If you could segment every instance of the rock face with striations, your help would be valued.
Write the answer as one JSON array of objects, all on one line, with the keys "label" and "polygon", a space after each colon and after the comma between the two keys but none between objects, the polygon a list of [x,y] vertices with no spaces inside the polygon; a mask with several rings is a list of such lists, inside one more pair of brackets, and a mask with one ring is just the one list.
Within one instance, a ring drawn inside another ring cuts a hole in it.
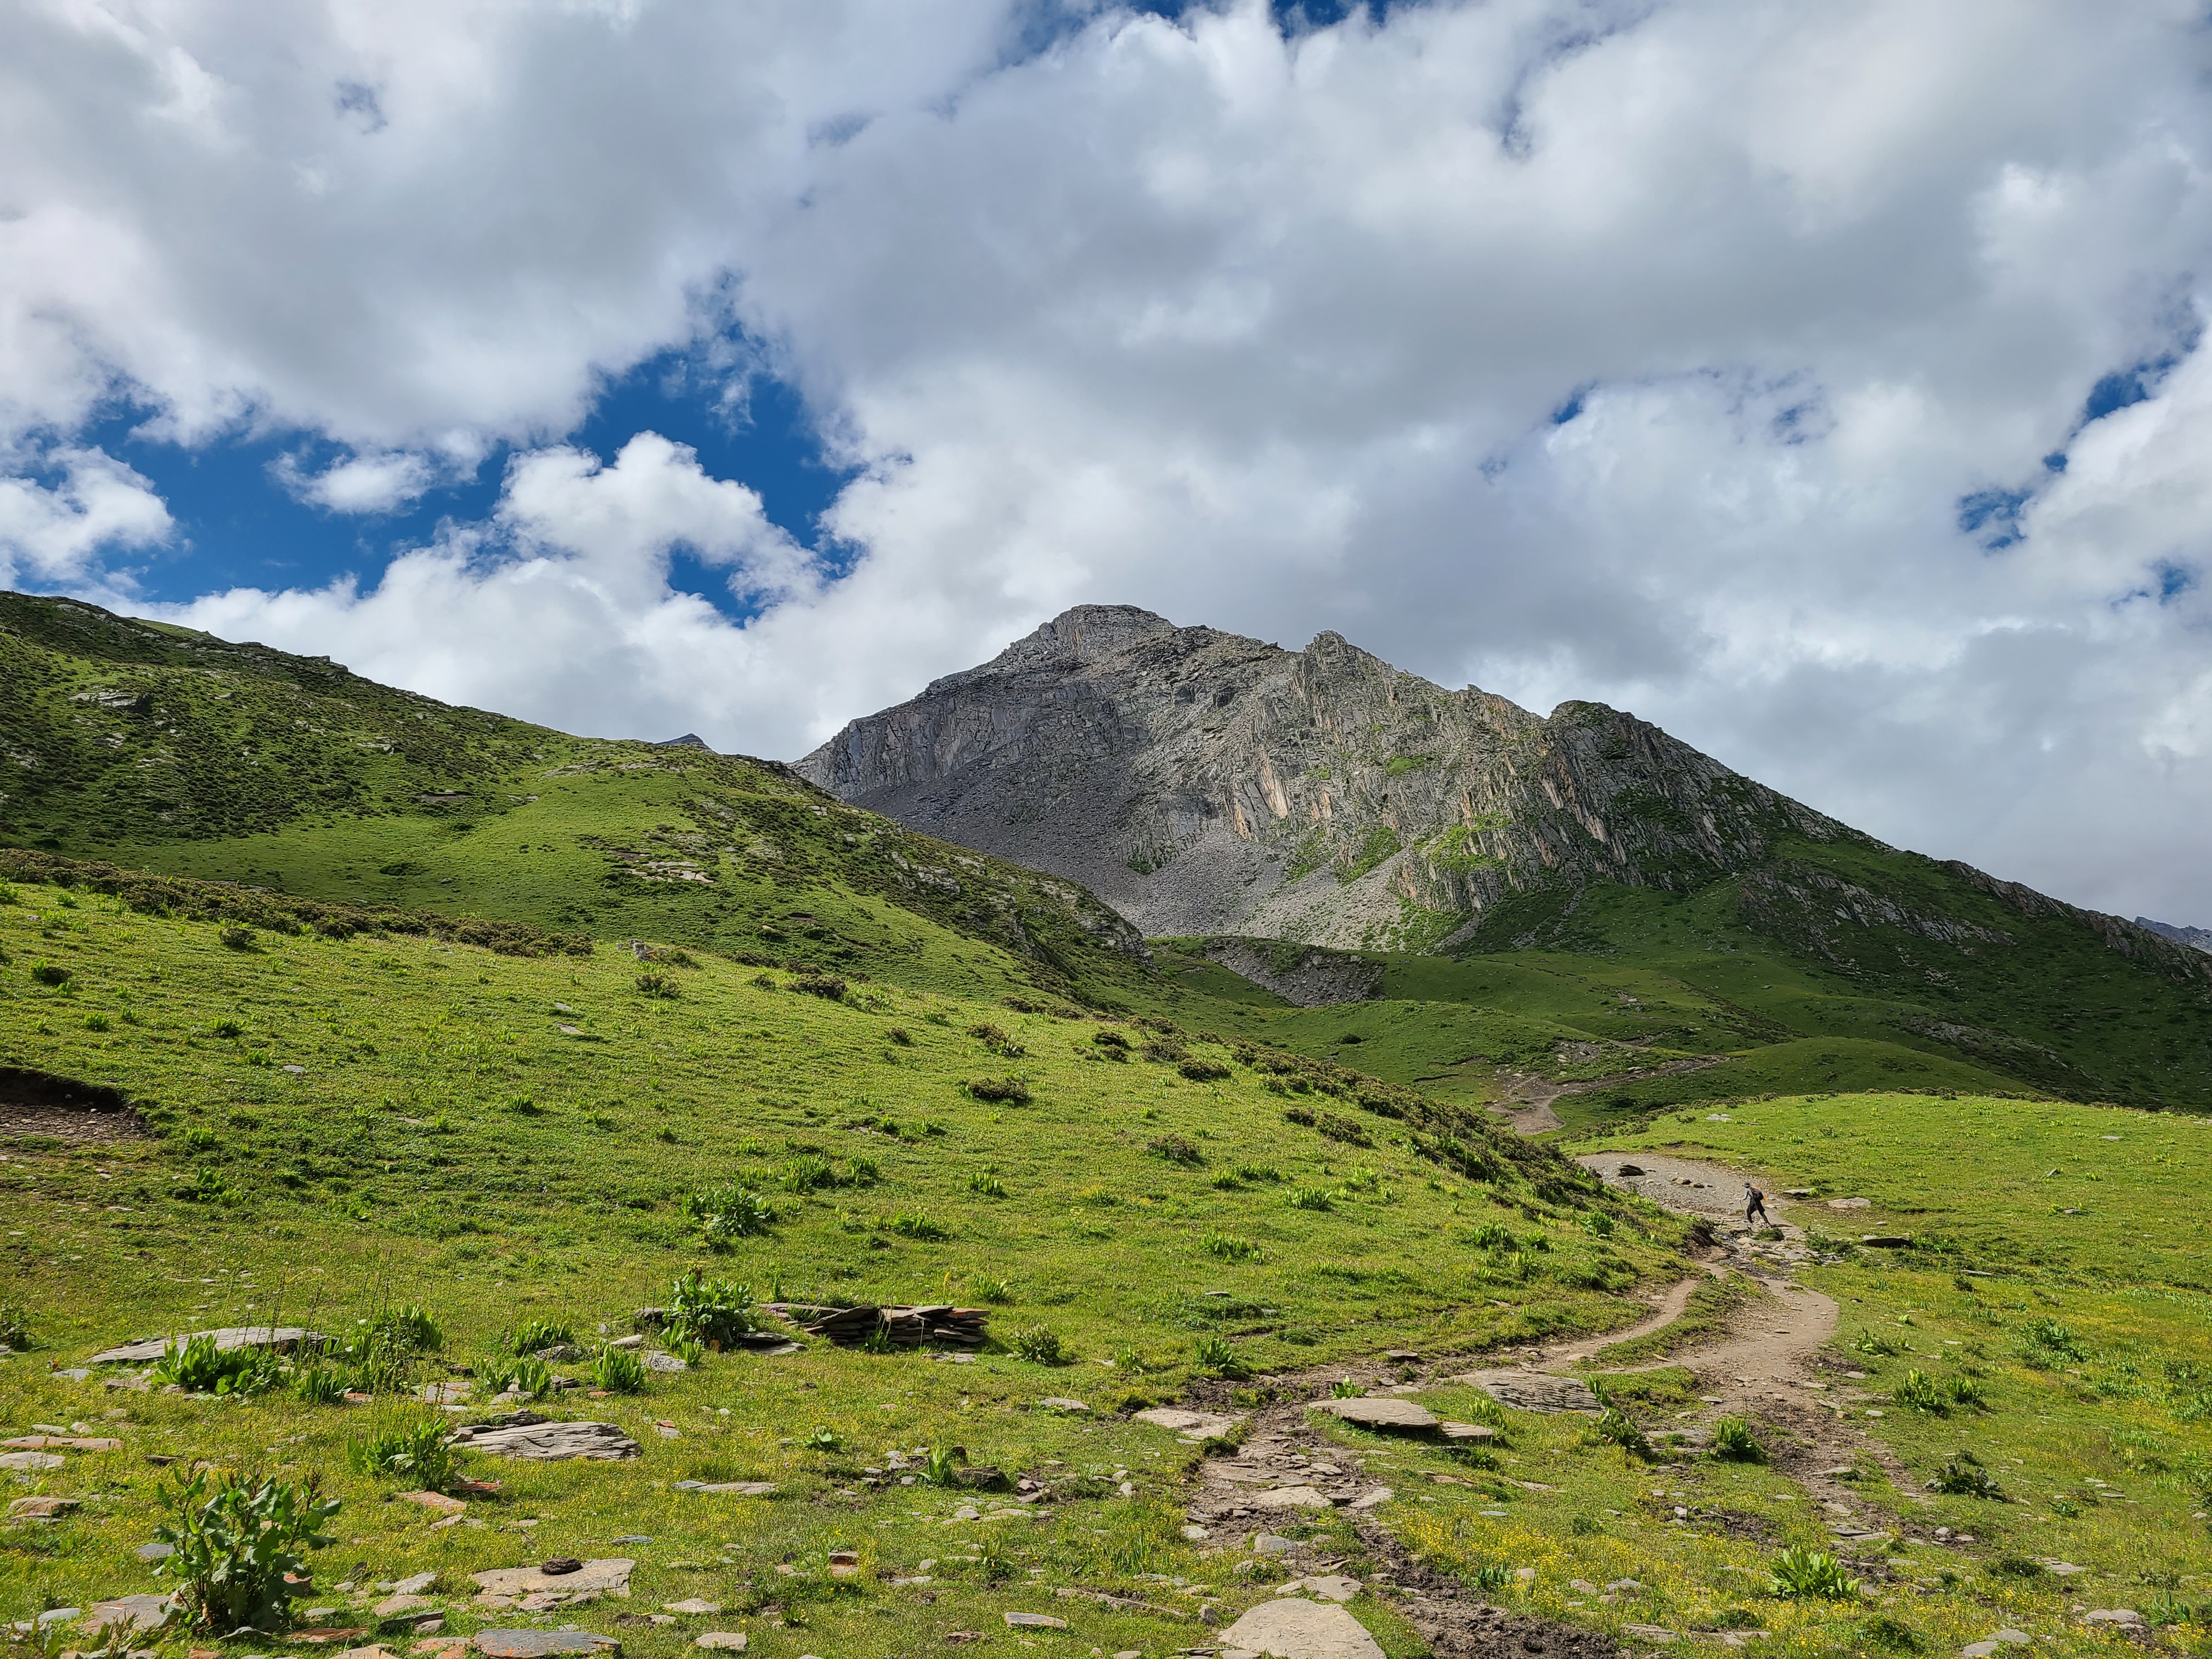
[{"label": "rock face with striations", "polygon": [[1635,717],[1591,702],[1565,703],[1545,719],[1476,688],[1451,691],[1391,666],[1328,632],[1298,652],[1122,607],[1083,605],[1061,615],[981,667],[938,680],[909,702],[854,721],[796,767],[827,791],[916,829],[1083,882],[1152,935],[1243,934],[1345,947],[1436,950],[1516,890],[1603,881],[1685,890],[1762,860],[1780,836],[1858,840],[1855,832],[1733,772]]}]

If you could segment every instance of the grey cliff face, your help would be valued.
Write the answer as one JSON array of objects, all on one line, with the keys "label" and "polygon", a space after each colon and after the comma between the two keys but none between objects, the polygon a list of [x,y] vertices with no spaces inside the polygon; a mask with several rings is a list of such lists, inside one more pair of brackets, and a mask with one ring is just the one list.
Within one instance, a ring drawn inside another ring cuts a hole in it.
[{"label": "grey cliff face", "polygon": [[1601,881],[1686,890],[1764,860],[1779,837],[1855,838],[1856,833],[1741,776],[1633,717],[1596,704],[1569,702],[1543,719],[1480,690],[1449,690],[1395,668],[1327,632],[1299,653],[1202,627],[1181,628],[1133,607],[1081,606],[1063,614],[981,667],[938,680],[909,702],[854,721],[794,769],[831,793],[918,830],[1084,883],[1152,936],[1231,933],[1350,947],[1435,950],[1517,890]]}]

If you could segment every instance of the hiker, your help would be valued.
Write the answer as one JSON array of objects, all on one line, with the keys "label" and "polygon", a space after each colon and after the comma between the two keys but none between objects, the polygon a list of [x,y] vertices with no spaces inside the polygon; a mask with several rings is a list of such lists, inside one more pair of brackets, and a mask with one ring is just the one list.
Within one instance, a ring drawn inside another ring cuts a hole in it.
[{"label": "hiker", "polygon": [[1745,1184],[1746,1213],[1747,1224],[1756,1222],[1769,1225],[1773,1224],[1765,1208],[1763,1192],[1747,1181]]}]

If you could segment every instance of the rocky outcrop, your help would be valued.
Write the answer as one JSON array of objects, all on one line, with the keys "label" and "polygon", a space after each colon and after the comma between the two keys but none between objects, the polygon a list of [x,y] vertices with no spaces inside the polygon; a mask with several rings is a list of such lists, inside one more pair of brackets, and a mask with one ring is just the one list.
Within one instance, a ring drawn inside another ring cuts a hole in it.
[{"label": "rocky outcrop", "polygon": [[853,722],[795,768],[830,793],[925,831],[1084,883],[1152,936],[1243,934],[1352,948],[1437,949],[1516,891],[1601,881],[1686,890],[1765,860],[1780,838],[1863,839],[1627,714],[1594,703],[1566,702],[1545,719],[1474,687],[1455,692],[1393,667],[1328,632],[1299,652],[1123,607],[1081,606],[1054,619],[981,667],[936,681],[911,702]]}]

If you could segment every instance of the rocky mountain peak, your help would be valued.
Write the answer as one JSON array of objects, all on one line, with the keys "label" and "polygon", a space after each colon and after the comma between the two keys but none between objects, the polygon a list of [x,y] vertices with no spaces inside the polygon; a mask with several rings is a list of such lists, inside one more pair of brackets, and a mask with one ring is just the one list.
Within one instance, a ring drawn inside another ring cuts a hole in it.
[{"label": "rocky mountain peak", "polygon": [[1852,833],[1626,714],[1591,702],[1565,702],[1547,720],[1479,688],[1449,691],[1324,631],[1300,652],[1120,606],[1082,606],[1064,613],[980,667],[938,680],[911,702],[853,722],[796,767],[822,788],[918,829],[1085,883],[1152,935],[1241,933],[1339,945],[1437,949],[1519,890],[1597,881],[1686,889],[1759,861],[1781,836],[1830,840]]}]

